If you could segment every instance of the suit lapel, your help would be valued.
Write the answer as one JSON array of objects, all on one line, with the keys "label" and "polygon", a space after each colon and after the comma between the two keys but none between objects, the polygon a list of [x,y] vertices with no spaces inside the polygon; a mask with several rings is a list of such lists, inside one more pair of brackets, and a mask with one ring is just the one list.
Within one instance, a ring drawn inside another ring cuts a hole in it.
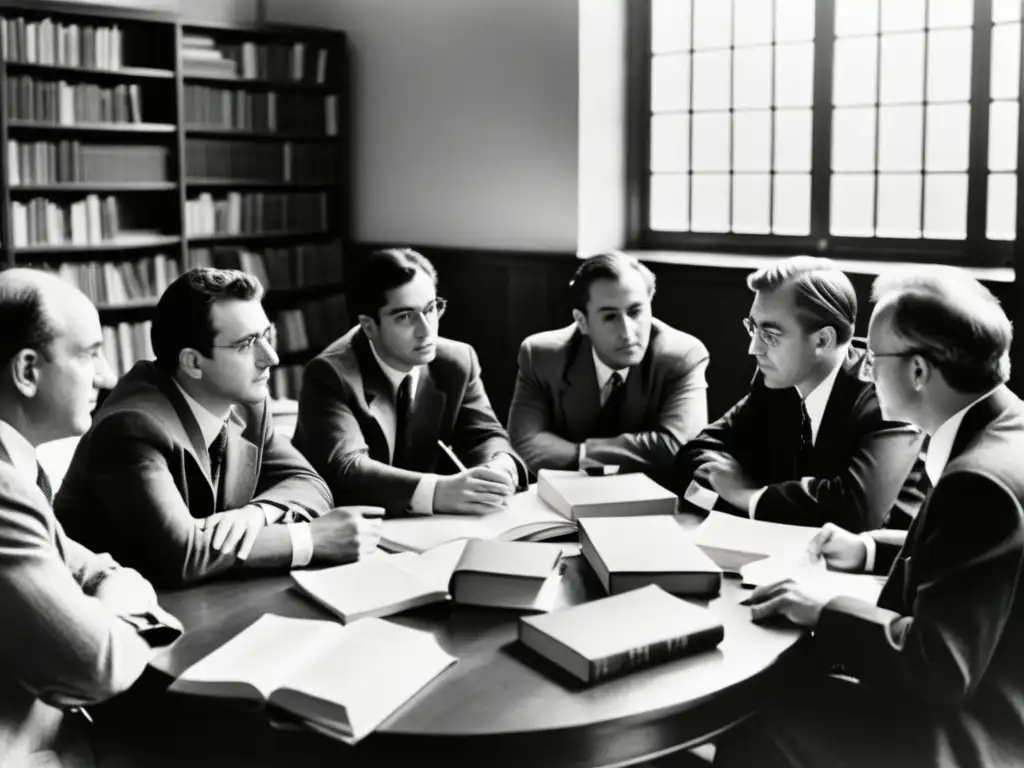
[{"label": "suit lapel", "polygon": [[[827,466],[831,465],[830,454],[842,449],[848,440],[848,424],[854,401],[863,385],[857,375],[862,353],[851,346],[835,380],[825,408],[814,445],[814,454],[819,465]],[[798,426],[800,417],[797,415]]]},{"label": "suit lapel", "polygon": [[597,376],[589,340],[576,330],[570,342],[570,352],[559,395],[562,411],[565,416],[566,430],[572,439],[578,439],[592,432],[600,411],[600,395],[597,385]]},{"label": "suit lapel", "polygon": [[367,443],[371,457],[383,461],[387,461],[389,450],[385,434],[370,409],[371,404],[379,397],[390,401],[393,397],[390,383],[374,357],[365,334],[361,330],[356,332],[352,342],[352,348],[356,357],[359,380],[354,382],[353,391],[362,394],[363,401],[359,404],[365,409],[365,422],[372,424],[372,428],[364,431],[364,438]]},{"label": "suit lapel", "polygon": [[431,368],[428,364],[420,368],[420,372],[413,403],[409,426],[410,433],[410,446],[409,451],[410,469],[427,470],[435,468],[438,451],[436,442],[440,434],[440,429],[445,410],[447,395],[439,389],[432,373]]},{"label": "suit lapel", "polygon": [[254,496],[258,478],[259,456],[259,448],[243,436],[243,424],[233,411],[227,423],[227,440],[220,478],[219,500],[218,509],[237,509],[250,502]]},{"label": "suit lapel", "polygon": [[173,380],[163,374],[155,379],[157,385],[166,398],[175,418],[161,418],[160,421],[171,437],[178,443],[182,445],[198,466],[200,472],[206,480],[212,495],[213,485],[210,473],[210,459],[201,430],[188,404]]}]

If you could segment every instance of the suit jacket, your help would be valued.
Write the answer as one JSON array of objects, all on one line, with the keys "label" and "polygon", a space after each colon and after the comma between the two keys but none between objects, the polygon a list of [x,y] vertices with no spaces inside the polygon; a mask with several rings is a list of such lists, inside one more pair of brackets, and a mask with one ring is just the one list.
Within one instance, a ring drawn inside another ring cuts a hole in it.
[{"label": "suit jacket", "polygon": [[[734,457],[755,484],[768,487],[757,504],[757,519],[816,527],[830,521],[856,533],[885,526],[906,528],[921,505],[923,465],[919,457],[925,436],[910,426],[883,420],[873,385],[860,380],[858,374],[864,351],[851,345],[830,395],[813,448],[814,477],[799,478],[794,475],[801,430],[800,399],[795,388],[769,389],[758,372],[748,395],[684,447],[677,459],[672,486],[681,497],[699,467],[717,456]],[[748,515],[719,499],[715,508],[744,516]]]},{"label": "suit jacket", "polygon": [[586,456],[606,464],[618,464],[624,470],[668,469],[679,449],[708,423],[705,372],[710,355],[701,341],[656,319],[652,321],[650,342],[643,360],[631,369],[625,383],[625,398],[622,415],[623,434],[612,437],[595,437],[601,408],[591,343],[574,325],[533,335],[523,341],[518,356],[519,369],[509,415],[509,431],[515,447],[533,471],[543,468],[572,469],[578,466],[579,443],[586,441]]},{"label": "suit jacket", "polygon": [[129,688],[145,669],[150,653],[149,645],[127,624],[91,596],[117,564],[109,556],[95,554],[66,536],[41,491],[21,477],[0,445],[0,613],[3,617],[3,629],[0,633],[0,768],[21,768],[47,756],[58,766],[79,756],[88,760],[88,747],[78,751],[85,741],[80,717],[64,714],[65,709],[97,703]]},{"label": "suit jacket", "polygon": [[[234,406],[219,484],[219,498],[215,498],[208,453],[198,424],[174,381],[148,361],[137,363],[118,383],[95,416],[93,426],[79,443],[54,503],[57,515],[71,536],[91,546],[108,550],[122,563],[136,568],[152,581],[164,585],[179,585],[221,574],[237,564],[234,555],[213,550],[210,531],[201,529],[201,520],[219,511],[236,509],[255,501],[286,509],[285,521],[313,519],[334,507],[330,491],[305,460],[285,439],[275,436],[268,404]],[[264,567],[290,561],[291,542],[285,525],[273,525],[263,528],[244,566]]]},{"label": "suit jacket", "polygon": [[510,453],[519,468],[519,487],[526,488],[526,468],[512,449],[506,433],[494,413],[480,377],[480,366],[474,349],[465,343],[439,338],[435,360],[421,368],[409,425],[412,443],[404,466],[392,466],[385,434],[369,410],[374,398],[393,398],[392,387],[380,367],[361,328],[354,327],[306,365],[293,441],[327,482],[339,503],[384,506],[389,515],[406,512],[422,474],[436,472],[445,462],[436,441],[448,442],[466,467],[482,465],[500,453]]},{"label": "suit jacket", "polygon": [[915,712],[928,728],[919,764],[931,766],[1018,766],[1024,755],[1024,591],[1020,587],[1024,556],[1024,404],[1004,386],[968,411],[956,435],[949,461],[901,546],[875,533],[878,543],[875,571],[890,573],[876,606],[846,598],[835,599],[823,610],[814,641],[826,659],[840,663],[846,673],[865,681],[880,697],[905,702],[907,712]]}]

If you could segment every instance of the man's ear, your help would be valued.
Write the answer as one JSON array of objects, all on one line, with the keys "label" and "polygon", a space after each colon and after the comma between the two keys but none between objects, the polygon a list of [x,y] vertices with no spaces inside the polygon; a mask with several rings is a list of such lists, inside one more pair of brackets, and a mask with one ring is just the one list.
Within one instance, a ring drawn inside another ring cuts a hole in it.
[{"label": "man's ear", "polygon": [[38,390],[40,374],[40,354],[34,349],[22,349],[12,358],[10,366],[10,374],[15,387],[23,396],[31,398],[35,396]]},{"label": "man's ear", "polygon": [[912,356],[909,367],[911,379],[911,385],[915,392],[921,392],[929,382],[932,376],[936,374],[937,370],[932,362],[923,356],[916,354]]},{"label": "man's ear", "polygon": [[202,370],[200,366],[200,353],[193,348],[185,347],[179,353],[178,361],[180,370],[188,377],[198,381],[202,378]]},{"label": "man's ear", "polygon": [[578,328],[583,335],[589,336],[589,330],[587,318],[583,312],[577,309],[572,310],[574,320]]},{"label": "man's ear", "polygon": [[363,314],[358,314],[358,322],[364,334],[372,340],[376,339],[378,332],[378,326],[376,321],[370,316]]},{"label": "man's ear", "polygon": [[837,335],[834,326],[826,326],[816,331],[815,347],[816,351],[823,351],[837,347]]}]

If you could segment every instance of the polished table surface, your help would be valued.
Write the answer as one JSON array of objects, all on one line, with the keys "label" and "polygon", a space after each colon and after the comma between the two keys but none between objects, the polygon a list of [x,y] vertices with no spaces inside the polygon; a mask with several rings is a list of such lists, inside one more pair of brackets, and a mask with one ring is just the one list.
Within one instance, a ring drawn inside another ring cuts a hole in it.
[{"label": "polished table surface", "polygon": [[[592,766],[624,765],[648,756],[702,743],[751,714],[786,675],[804,666],[797,642],[803,634],[792,626],[751,624],[748,609],[737,604],[744,591],[736,579],[726,578],[720,595],[708,604],[725,626],[725,636],[718,648],[586,686],[516,642],[516,612],[446,604],[425,607],[387,618],[401,624],[432,632],[444,648],[459,660],[354,749],[312,733],[279,731],[266,727],[265,714],[257,712],[226,714],[227,704],[165,695],[160,698],[179,702],[164,713],[164,734],[198,738],[204,726],[210,730],[206,738],[232,742],[231,733],[244,732],[247,743],[271,764],[280,764],[267,756],[274,750],[303,753],[302,765],[327,764],[344,754],[347,763],[380,764],[381,758],[412,759],[429,754],[451,765],[511,765]],[[185,590],[161,593],[161,604],[183,621],[187,634],[154,658],[151,666],[165,676],[176,676],[267,612],[291,617],[331,619],[332,615],[298,594],[287,575],[217,582]],[[603,591],[582,557],[570,557],[563,580],[560,604],[570,605],[603,596]]]}]

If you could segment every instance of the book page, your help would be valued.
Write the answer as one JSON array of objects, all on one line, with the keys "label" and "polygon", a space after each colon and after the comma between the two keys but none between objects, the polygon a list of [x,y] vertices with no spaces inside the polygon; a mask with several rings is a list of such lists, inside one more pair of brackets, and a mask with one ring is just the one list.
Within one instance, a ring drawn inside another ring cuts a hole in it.
[{"label": "book page", "polygon": [[391,563],[417,578],[433,591],[447,593],[452,574],[462,555],[468,539],[461,539],[440,545],[419,554],[405,553],[390,555]]},{"label": "book page", "polygon": [[693,533],[693,542],[699,546],[742,553],[756,559],[806,550],[819,528],[807,527],[753,520],[721,512],[711,512]]},{"label": "book page", "polygon": [[746,565],[740,568],[744,586],[757,587],[789,579],[808,582],[832,597],[841,595],[860,599],[871,604],[876,604],[885,579],[874,574],[854,573],[829,570],[823,560],[810,561],[805,553],[791,554],[771,557]]}]

